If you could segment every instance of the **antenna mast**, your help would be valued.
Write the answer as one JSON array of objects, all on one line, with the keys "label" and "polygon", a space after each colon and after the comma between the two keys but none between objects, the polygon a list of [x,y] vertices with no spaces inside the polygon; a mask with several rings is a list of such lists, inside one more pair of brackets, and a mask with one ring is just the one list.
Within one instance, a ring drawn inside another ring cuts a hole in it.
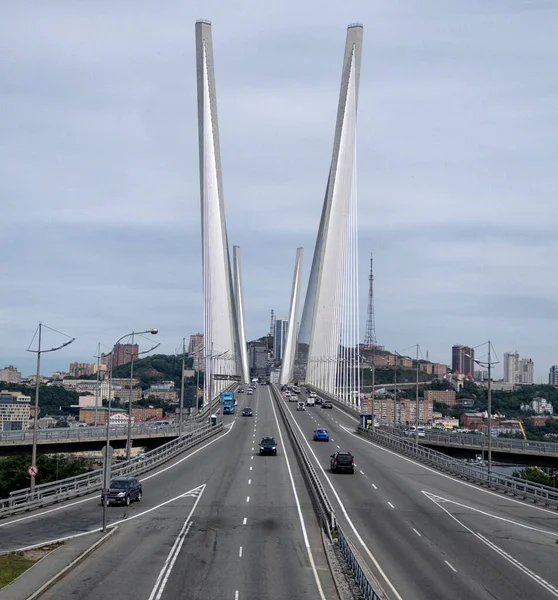
[{"label": "antenna mast", "polygon": [[368,347],[375,347],[377,344],[375,326],[374,303],[373,280],[374,282],[373,269],[373,254],[371,254],[370,263],[369,286],[369,290],[367,314],[366,329],[364,344]]},{"label": "antenna mast", "polygon": [[269,335],[273,337],[275,333],[275,320],[274,311],[275,310],[271,309],[270,332]]}]

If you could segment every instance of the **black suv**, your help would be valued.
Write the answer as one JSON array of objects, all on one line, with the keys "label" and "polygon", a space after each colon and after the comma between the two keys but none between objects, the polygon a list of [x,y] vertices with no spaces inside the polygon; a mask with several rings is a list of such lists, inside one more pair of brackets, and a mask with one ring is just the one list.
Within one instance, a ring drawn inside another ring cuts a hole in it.
[{"label": "black suv", "polygon": [[242,416],[246,416],[251,417],[253,416],[253,413],[252,408],[248,407],[245,407],[242,412]]},{"label": "black suv", "polygon": [[[137,478],[131,477],[120,477],[112,480],[110,484],[107,501],[107,505],[119,503],[129,505],[133,500],[140,501],[142,497],[142,487],[141,483]],[[104,499],[102,495],[101,499],[101,503],[103,503]]]},{"label": "black suv", "polygon": [[345,471],[354,474],[354,459],[353,455],[349,452],[340,451],[335,453],[331,455],[330,469],[333,473],[337,472],[341,472]]},{"label": "black suv", "polygon": [[329,401],[323,401],[322,404],[322,408],[325,409],[331,409],[332,411],[333,406],[331,402]]},{"label": "black suv", "polygon": [[264,437],[259,445],[259,454],[261,455],[268,454],[277,455],[277,444],[273,437]]}]

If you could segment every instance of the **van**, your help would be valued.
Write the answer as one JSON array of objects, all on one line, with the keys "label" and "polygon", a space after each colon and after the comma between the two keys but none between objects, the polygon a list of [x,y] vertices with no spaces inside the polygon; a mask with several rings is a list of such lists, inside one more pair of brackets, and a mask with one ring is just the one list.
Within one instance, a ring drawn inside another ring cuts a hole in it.
[{"label": "van", "polygon": [[300,400],[297,404],[297,411],[304,411],[305,409],[305,403],[301,401]]},{"label": "van", "polygon": [[306,406],[315,406],[315,399],[312,397],[308,397],[306,401]]}]

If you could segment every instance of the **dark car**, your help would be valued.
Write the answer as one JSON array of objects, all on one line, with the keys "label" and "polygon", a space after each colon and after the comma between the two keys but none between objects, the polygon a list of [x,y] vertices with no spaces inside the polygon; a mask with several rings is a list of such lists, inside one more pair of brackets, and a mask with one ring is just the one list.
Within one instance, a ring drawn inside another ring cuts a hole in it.
[{"label": "dark car", "polygon": [[277,455],[277,444],[273,437],[264,437],[259,445],[259,454],[262,455],[266,454]]},{"label": "dark car", "polygon": [[333,407],[332,403],[329,401],[323,401],[322,404],[322,408],[325,409],[332,409]]},{"label": "dark car", "polygon": [[[124,504],[128,505],[133,501],[140,501],[142,497],[142,487],[141,483],[137,478],[131,477],[121,477],[111,480],[107,500],[107,506],[110,504]],[[101,497],[101,502],[103,502],[103,497]]]},{"label": "dark car", "polygon": [[253,414],[252,408],[248,407],[245,407],[242,412],[242,416],[250,417],[254,415]]},{"label": "dark car", "polygon": [[331,455],[330,469],[332,473],[339,472],[348,472],[352,474],[354,473],[354,459],[353,455],[349,452],[344,451],[340,451],[335,453]]},{"label": "dark car", "polygon": [[321,399],[318,395],[315,399],[315,404],[321,405],[323,402],[322,397]]}]

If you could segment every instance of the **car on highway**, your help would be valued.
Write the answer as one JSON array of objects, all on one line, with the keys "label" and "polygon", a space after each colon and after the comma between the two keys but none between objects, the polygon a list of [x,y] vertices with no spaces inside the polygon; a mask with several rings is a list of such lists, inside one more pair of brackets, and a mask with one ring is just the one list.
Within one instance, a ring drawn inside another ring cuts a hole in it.
[{"label": "car on highway", "polygon": [[248,407],[245,407],[242,411],[242,416],[248,417],[252,417],[253,415],[253,413],[252,408]]},{"label": "car on highway", "polygon": [[333,407],[332,403],[329,401],[323,401],[322,404],[322,408],[325,409],[332,409]]},{"label": "car on highway", "polygon": [[277,455],[277,444],[273,437],[264,437],[259,444],[259,454],[262,455],[269,454],[273,455]]},{"label": "car on highway", "polygon": [[311,407],[315,406],[315,399],[311,397],[308,397],[306,401],[306,406],[311,406]]},{"label": "car on highway", "polygon": [[242,388],[241,388],[237,390],[237,393],[244,393],[244,389]]},{"label": "car on highway", "polygon": [[328,430],[322,428],[314,431],[313,440],[316,441],[322,441],[329,442],[329,434]]},{"label": "car on highway", "polygon": [[317,396],[315,399],[315,403],[318,405],[321,405],[323,402],[322,398],[321,398]]},{"label": "car on highway", "polygon": [[354,474],[354,459],[353,455],[349,452],[345,451],[340,451],[331,455],[330,467],[331,473],[342,472],[346,472]]},{"label": "car on highway", "polygon": [[301,401],[300,400],[297,404],[297,411],[304,411],[305,409],[305,403]]},{"label": "car on highway", "polygon": [[253,395],[253,391],[252,389],[248,389],[247,394],[248,395]]},{"label": "car on highway", "polygon": [[[126,504],[128,507],[132,501],[140,501],[142,497],[142,484],[136,477],[119,477],[111,480],[108,492],[107,501],[107,506],[111,504]],[[101,497],[101,503],[105,502],[103,494]]]}]

